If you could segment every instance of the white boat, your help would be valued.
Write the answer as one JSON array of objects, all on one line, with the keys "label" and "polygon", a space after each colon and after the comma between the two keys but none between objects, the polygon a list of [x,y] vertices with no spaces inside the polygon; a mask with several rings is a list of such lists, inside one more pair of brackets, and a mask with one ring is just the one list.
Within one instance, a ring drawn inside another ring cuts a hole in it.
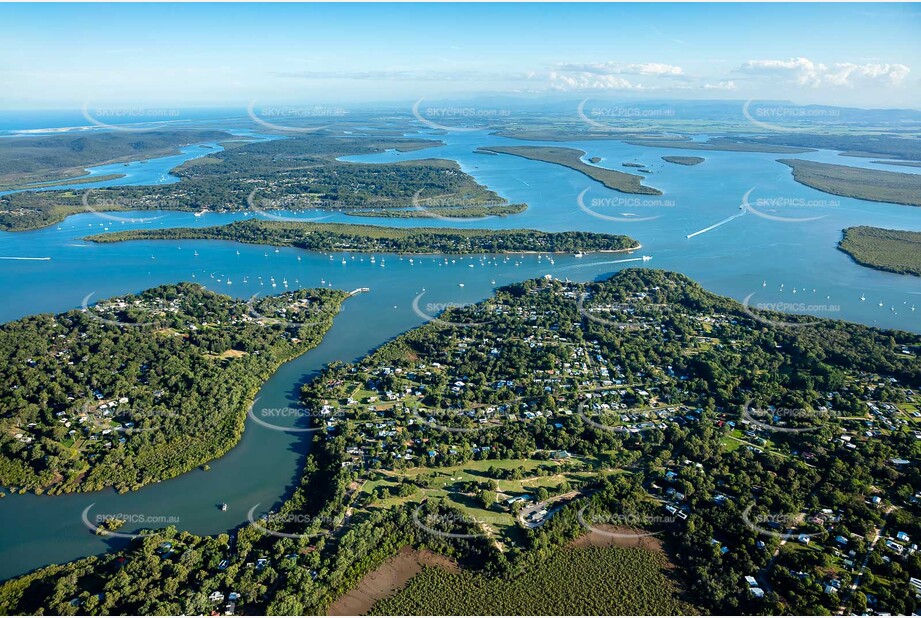
[{"label": "white boat", "polygon": [[652,256],[642,256],[642,259],[644,262],[649,261],[652,259]]},{"label": "white boat", "polygon": [[576,258],[580,258],[584,257],[584,253],[580,251],[572,255]]},{"label": "white boat", "polygon": [[865,295],[863,294],[861,294],[860,300],[863,301],[865,301]]}]

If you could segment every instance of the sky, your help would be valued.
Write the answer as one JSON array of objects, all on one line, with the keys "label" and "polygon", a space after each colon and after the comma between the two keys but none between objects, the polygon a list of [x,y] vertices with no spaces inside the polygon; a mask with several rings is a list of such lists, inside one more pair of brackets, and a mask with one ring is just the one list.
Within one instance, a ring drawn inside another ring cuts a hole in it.
[{"label": "sky", "polygon": [[365,105],[500,94],[533,97],[603,97],[615,99],[784,99],[799,103],[881,108],[903,107],[921,109],[921,4],[644,4],[0,4],[0,110],[78,108],[82,106],[131,105],[140,108],[284,104]]}]

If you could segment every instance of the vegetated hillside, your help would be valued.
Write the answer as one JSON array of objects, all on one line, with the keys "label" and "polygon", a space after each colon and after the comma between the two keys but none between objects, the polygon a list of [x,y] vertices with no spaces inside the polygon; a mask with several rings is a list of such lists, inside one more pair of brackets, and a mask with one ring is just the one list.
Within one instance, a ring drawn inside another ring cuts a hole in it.
[{"label": "vegetated hillside", "polygon": [[[240,529],[233,544],[226,536],[209,539],[167,528],[120,551],[40,570],[0,586],[0,613],[73,613],[73,598],[85,614],[196,614],[225,611],[225,600],[210,601],[209,594],[239,592],[235,611],[248,614],[318,615],[406,545],[453,557],[468,574],[430,601],[444,605],[469,598],[478,603],[495,590],[495,602],[534,609],[544,602],[538,589],[526,600],[519,578],[559,591],[557,580],[590,597],[565,610],[610,611],[610,594],[629,611],[642,612],[645,599],[657,604],[649,611],[691,611],[664,588],[662,571],[649,561],[607,563],[600,556],[589,565],[588,581],[598,581],[593,563],[613,565],[619,582],[638,586],[635,600],[601,583],[594,588],[578,581],[565,552],[589,525],[626,525],[657,534],[674,565],[675,584],[706,614],[821,615],[839,611],[909,614],[917,602],[909,579],[921,576],[921,554],[909,551],[911,539],[921,537],[918,419],[921,409],[921,336],[838,321],[763,311],[708,292],[682,274],[627,268],[605,281],[589,283],[536,279],[505,286],[484,303],[451,309],[352,364],[333,363],[302,388],[302,402],[317,427],[300,484],[273,515]],[[853,593],[849,587],[863,564],[863,576]],[[555,594],[546,611],[561,607]]]},{"label": "vegetated hillside", "polygon": [[32,316],[0,326],[0,411],[0,485],[17,489],[53,493],[96,490],[106,487],[127,490],[179,475],[226,453],[241,437],[247,408],[259,387],[279,365],[319,344],[346,293],[324,289],[299,291],[265,298],[252,304],[208,291],[195,283],[157,287],[135,295],[104,300],[86,310]]},{"label": "vegetated hillside", "polygon": [[89,167],[109,162],[147,158],[174,153],[180,147],[195,143],[217,141],[233,137],[227,132],[209,130],[153,130],[140,133],[129,133],[113,131],[96,131],[77,134],[7,137],[0,140],[0,186],[47,180],[81,173],[80,168]]}]

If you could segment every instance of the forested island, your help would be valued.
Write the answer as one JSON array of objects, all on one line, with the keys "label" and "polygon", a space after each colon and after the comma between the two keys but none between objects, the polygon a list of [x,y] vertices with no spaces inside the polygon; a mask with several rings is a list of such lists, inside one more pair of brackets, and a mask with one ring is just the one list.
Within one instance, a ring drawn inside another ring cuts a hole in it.
[{"label": "forested island", "polygon": [[778,161],[792,168],[794,179],[802,184],[830,194],[879,202],[884,202],[914,206],[921,206],[921,174],[902,173],[822,163],[797,159],[779,159]]},{"label": "forested island", "polygon": [[807,152],[815,149],[775,145],[769,142],[764,143],[748,142],[739,139],[726,137],[709,138],[706,142],[694,141],[689,139],[683,140],[648,139],[634,139],[624,140],[628,144],[642,146],[677,149],[712,151],[749,152],[792,154]]},{"label": "forested island", "polygon": [[299,211],[332,210],[360,216],[417,217],[423,216],[472,217],[515,214],[526,207],[521,204],[512,205],[462,171],[456,162],[438,159],[426,159],[376,164],[354,163],[338,160],[343,156],[379,153],[389,149],[414,150],[440,145],[438,141],[409,138],[313,134],[266,141],[240,143],[208,156],[190,161],[171,171],[182,179],[178,183],[150,186],[124,186],[93,190],[89,193],[73,190],[51,190],[22,192],[0,196],[0,230],[15,231],[38,228],[60,221],[69,215],[89,211],[146,211],[159,209],[186,211]]},{"label": "forested island", "polygon": [[662,159],[667,162],[680,165],[691,166],[697,165],[704,162],[706,160],[702,157],[682,156],[663,156]]},{"label": "forested island", "polygon": [[227,132],[210,130],[149,130],[141,134],[107,131],[88,132],[77,135],[70,134],[23,136],[8,136],[0,141],[0,190],[78,176],[86,173],[85,167],[176,154],[181,147],[196,143],[221,141],[234,137]]},{"label": "forested island", "polygon": [[292,246],[311,251],[383,252],[420,254],[435,253],[459,254],[482,253],[537,252],[554,253],[581,252],[617,252],[634,250],[640,248],[639,242],[627,236],[577,231],[551,232],[524,229],[504,230],[434,228],[396,228],[379,226],[326,223],[271,221],[250,219],[221,226],[197,228],[174,228],[124,231],[88,236],[87,240],[98,242],[118,242],[134,240],[212,239],[281,246]]},{"label": "forested island", "polygon": [[182,474],[226,453],[241,438],[247,409],[261,384],[283,363],[316,346],[330,326],[346,293],[327,289],[305,290],[262,298],[252,303],[211,292],[194,283],[160,286],[137,294],[108,299],[82,310],[32,316],[0,326],[0,378],[4,386],[0,394],[0,484],[15,491],[54,493],[98,490],[109,486],[123,492]]},{"label": "forested island", "polygon": [[644,177],[587,164],[580,159],[587,153],[580,150],[562,147],[530,146],[521,146],[497,147],[482,147],[477,150],[517,156],[525,158],[564,166],[581,173],[611,189],[625,193],[651,195],[662,195],[660,190],[641,184]]},{"label": "forested island", "polygon": [[[448,558],[421,572],[392,598],[379,600],[370,613],[451,611],[472,607],[507,608],[519,613],[670,614],[829,614],[837,612],[909,614],[916,601],[910,578],[921,577],[921,555],[910,544],[921,536],[919,395],[921,336],[836,321],[766,312],[707,292],[681,274],[629,268],[602,282],[579,284],[545,278],[509,285],[479,305],[454,308],[352,364],[333,364],[303,388],[302,399],[318,427],[299,488],[279,510],[228,535],[201,537],[168,528],[139,539],[126,549],[39,570],[0,586],[0,613],[191,614],[232,611],[245,614],[322,614],[388,559],[410,545]],[[538,589],[562,586],[582,598],[551,600]]]},{"label": "forested island", "polygon": [[921,167],[921,161],[907,161],[885,160],[879,160],[875,161],[871,161],[871,163],[878,164],[899,166],[906,167]]},{"label": "forested island", "polygon": [[766,144],[779,145],[795,148],[839,150],[842,156],[871,157],[883,155],[890,156],[909,161],[921,161],[921,140],[891,135],[872,133],[860,135],[845,134],[790,133],[786,134],[775,133],[770,135],[752,136],[739,136],[738,141],[754,144]]},{"label": "forested island", "polygon": [[909,274],[921,276],[921,232],[885,229],[865,226],[858,226],[845,229],[838,248],[848,254],[859,264],[880,270],[902,274]]}]

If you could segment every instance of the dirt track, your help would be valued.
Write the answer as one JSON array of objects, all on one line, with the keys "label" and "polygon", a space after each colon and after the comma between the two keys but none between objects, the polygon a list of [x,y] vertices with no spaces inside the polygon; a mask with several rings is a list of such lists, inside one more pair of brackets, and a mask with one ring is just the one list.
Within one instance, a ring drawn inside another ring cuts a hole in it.
[{"label": "dirt track", "polygon": [[434,566],[443,568],[455,573],[460,569],[453,560],[427,550],[415,550],[406,546],[399,553],[365,576],[354,589],[344,595],[331,605],[328,612],[329,616],[358,615],[366,614],[375,603],[393,594],[405,586],[408,581],[422,570],[423,566]]}]

